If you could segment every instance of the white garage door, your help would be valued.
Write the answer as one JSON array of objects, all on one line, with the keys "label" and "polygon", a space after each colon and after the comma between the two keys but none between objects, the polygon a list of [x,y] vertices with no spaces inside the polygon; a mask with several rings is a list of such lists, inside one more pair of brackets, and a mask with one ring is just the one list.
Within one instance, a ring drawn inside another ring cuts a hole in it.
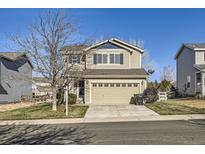
[{"label": "white garage door", "polygon": [[113,104],[111,105],[118,104],[129,104],[130,102],[131,97],[135,94],[137,94],[140,92],[140,88],[139,83],[92,83],[92,90],[91,94],[92,104],[101,105],[106,105]]}]

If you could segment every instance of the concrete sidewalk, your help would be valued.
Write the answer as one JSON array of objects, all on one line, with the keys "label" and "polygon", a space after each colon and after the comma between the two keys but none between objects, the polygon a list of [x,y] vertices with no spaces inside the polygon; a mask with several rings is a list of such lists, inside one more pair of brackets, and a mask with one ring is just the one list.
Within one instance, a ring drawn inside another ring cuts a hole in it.
[{"label": "concrete sidewalk", "polygon": [[33,125],[38,124],[59,124],[78,123],[91,123],[110,122],[124,122],[143,121],[160,121],[179,120],[186,120],[201,119],[205,119],[205,114],[194,114],[190,115],[169,115],[145,116],[138,117],[140,116],[130,117],[123,117],[103,118],[82,118],[64,119],[54,119],[36,120],[22,120],[4,121],[0,121],[0,125],[4,125],[8,124],[10,125],[14,124],[18,125],[25,124]]}]

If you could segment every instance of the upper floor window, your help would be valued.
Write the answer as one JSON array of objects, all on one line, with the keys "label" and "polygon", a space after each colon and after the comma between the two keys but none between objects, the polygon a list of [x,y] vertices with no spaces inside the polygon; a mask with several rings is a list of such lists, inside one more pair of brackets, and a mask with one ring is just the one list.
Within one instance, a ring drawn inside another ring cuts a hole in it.
[{"label": "upper floor window", "polygon": [[94,54],[93,57],[93,64],[123,64],[123,54]]},{"label": "upper floor window", "polygon": [[69,57],[69,63],[72,64],[80,64],[80,57],[82,57],[78,54],[71,54]]}]

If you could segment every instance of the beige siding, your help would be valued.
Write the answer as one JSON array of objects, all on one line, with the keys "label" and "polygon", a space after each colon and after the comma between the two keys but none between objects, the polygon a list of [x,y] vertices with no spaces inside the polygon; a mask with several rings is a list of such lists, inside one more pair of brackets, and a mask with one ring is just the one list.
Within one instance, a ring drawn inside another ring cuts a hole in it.
[{"label": "beige siding", "polygon": [[[142,93],[146,87],[146,80],[136,79],[123,79],[119,80],[111,79],[89,79],[91,80],[86,80],[85,85],[85,103],[88,104],[129,104],[131,97],[135,94]],[[92,84],[95,83],[138,83],[138,86],[136,87],[93,87]],[[142,83],[143,80],[143,85]]]},{"label": "beige siding", "polygon": [[[136,68],[140,68],[141,64],[141,53],[136,51],[133,51],[132,54],[126,50],[122,49],[97,49],[93,50],[95,49],[91,50],[90,50],[88,54],[86,56],[86,68],[89,69],[119,69]],[[123,53],[123,64],[93,64],[93,54],[95,53],[109,53],[107,54],[114,53]]]},{"label": "beige siding", "polygon": [[141,53],[136,51],[133,51],[131,55],[131,68],[141,68]]}]

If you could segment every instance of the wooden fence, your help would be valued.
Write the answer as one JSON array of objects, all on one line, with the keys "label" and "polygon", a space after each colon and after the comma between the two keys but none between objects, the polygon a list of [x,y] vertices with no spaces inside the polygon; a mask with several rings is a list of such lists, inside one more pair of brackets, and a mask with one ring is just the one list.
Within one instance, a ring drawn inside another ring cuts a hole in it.
[{"label": "wooden fence", "polygon": [[158,102],[163,101],[167,101],[168,96],[167,98],[167,92],[158,92]]}]

